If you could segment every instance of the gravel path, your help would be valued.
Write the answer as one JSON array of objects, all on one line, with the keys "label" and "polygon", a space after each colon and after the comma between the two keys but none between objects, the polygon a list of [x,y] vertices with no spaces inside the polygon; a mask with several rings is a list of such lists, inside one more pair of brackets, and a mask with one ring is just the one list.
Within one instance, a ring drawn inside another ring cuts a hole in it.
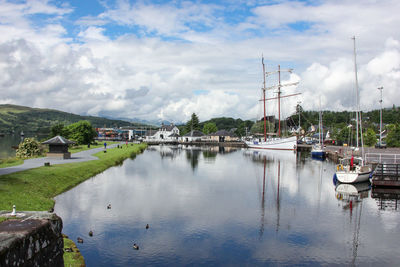
[{"label": "gravel path", "polygon": [[[93,160],[97,160],[98,158],[92,155],[96,153],[104,150],[104,148],[100,147],[71,154],[71,159],[58,159],[46,157],[30,159],[25,160],[23,164],[16,166],[9,167],[5,168],[0,168],[0,175],[2,175],[17,172],[35,168],[43,166],[45,162],[49,162],[51,165],[71,163],[88,161]],[[114,144],[110,145],[107,145],[107,148],[112,148],[117,146],[119,144]]]}]

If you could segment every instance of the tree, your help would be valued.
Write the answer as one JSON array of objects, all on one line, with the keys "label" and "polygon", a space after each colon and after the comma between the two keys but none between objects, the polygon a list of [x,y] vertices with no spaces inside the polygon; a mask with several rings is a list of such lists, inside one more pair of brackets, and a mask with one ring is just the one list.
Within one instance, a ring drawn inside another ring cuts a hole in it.
[{"label": "tree", "polygon": [[203,132],[204,134],[208,134],[218,131],[218,129],[215,123],[211,122],[207,122],[209,123],[205,123],[203,128]]},{"label": "tree", "polygon": [[[250,130],[251,133],[253,134],[257,133],[259,134],[263,134],[264,132],[264,121],[262,120],[253,124]],[[273,133],[274,129],[274,125],[268,121],[266,123],[267,132],[272,131]]]},{"label": "tree", "polygon": [[368,128],[366,132],[364,134],[364,142],[366,146],[374,146],[376,142],[376,135],[375,131],[371,128]]},{"label": "tree", "polygon": [[342,127],[337,133],[335,137],[338,142],[341,143],[347,143],[349,146],[349,142],[351,142],[350,138],[351,136],[351,132],[352,128],[347,126]]},{"label": "tree", "polygon": [[391,124],[386,126],[388,130],[388,133],[386,138],[386,142],[388,147],[400,147],[400,126],[397,122],[396,124]]},{"label": "tree", "polygon": [[66,137],[69,134],[66,131],[65,127],[63,123],[57,123],[51,127],[50,133],[50,137],[59,136],[57,135]]},{"label": "tree", "polygon": [[94,139],[97,135],[96,131],[93,128],[90,122],[88,121],[80,121],[76,123],[74,123],[66,127],[66,129],[68,132],[68,138],[73,140],[77,142],[79,144],[90,144]]},{"label": "tree", "polygon": [[201,129],[199,125],[199,119],[195,113],[194,112],[191,116],[191,120],[189,120],[186,124],[185,129],[185,133],[187,133],[193,130],[199,130]]},{"label": "tree", "polygon": [[19,146],[16,152],[16,157],[19,158],[27,158],[35,156],[41,155],[40,143],[33,138],[25,138],[19,145]]}]

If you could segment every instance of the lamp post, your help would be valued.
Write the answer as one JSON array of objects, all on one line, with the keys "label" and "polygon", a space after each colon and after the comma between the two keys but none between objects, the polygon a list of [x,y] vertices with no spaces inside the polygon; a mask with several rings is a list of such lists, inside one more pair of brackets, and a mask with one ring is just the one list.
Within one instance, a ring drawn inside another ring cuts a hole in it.
[{"label": "lamp post", "polygon": [[298,101],[297,104],[298,113],[299,123],[299,131],[301,127],[300,120],[301,106],[300,107],[301,101]]},{"label": "lamp post", "polygon": [[382,98],[382,96],[383,86],[376,88],[381,91],[380,92],[381,97],[379,103],[380,101],[380,124],[379,141],[379,146],[383,145],[382,144],[382,101],[383,103]]}]

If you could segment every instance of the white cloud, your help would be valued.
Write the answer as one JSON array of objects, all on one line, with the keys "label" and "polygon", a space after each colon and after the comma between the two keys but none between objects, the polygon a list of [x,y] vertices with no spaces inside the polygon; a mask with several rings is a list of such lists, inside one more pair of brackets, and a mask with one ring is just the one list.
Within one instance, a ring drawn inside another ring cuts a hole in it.
[{"label": "white cloud", "polygon": [[[399,5],[396,1],[387,0],[376,4],[369,2],[326,1],[312,6],[297,2],[282,2],[272,5],[254,7],[251,13],[234,23],[218,16],[222,6],[191,3],[171,3],[160,5],[139,3],[131,4],[126,1],[120,1],[118,6],[106,9],[102,14],[82,17],[75,37],[60,21],[71,12],[72,8],[60,8],[43,1],[16,4],[0,1],[0,72],[0,101],[31,106],[53,108],[81,114],[138,117],[146,119],[163,118],[177,122],[186,120],[195,111],[202,120],[219,116],[239,117],[245,119],[258,117],[258,103],[262,81],[260,58],[263,53],[269,70],[274,69],[279,62],[283,68],[294,67],[297,75],[283,78],[289,81],[301,80],[297,90],[302,92],[302,106],[307,109],[319,109],[319,94],[323,109],[352,109],[354,104],[354,83],[352,35],[357,35],[357,53],[362,109],[378,108],[378,86],[384,86],[384,105],[400,104],[398,89],[400,78],[400,52],[397,9]],[[111,22],[130,29],[141,28],[137,34],[127,32],[110,38],[107,26]],[[54,16],[41,27],[37,27],[28,15],[36,12]],[[298,99],[293,98],[283,105],[284,115],[291,115]],[[288,24],[299,22],[309,22],[310,29],[303,31],[291,29]],[[285,88],[285,93],[294,93],[294,88]]]}]

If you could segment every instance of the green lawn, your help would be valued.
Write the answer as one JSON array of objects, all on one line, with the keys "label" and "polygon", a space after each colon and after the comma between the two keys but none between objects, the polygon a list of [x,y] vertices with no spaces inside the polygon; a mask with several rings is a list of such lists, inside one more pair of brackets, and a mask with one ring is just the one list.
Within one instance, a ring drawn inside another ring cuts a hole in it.
[{"label": "green lawn", "polygon": [[23,164],[24,160],[23,159],[15,158],[16,157],[12,158],[0,159],[0,168],[4,168],[8,167],[15,166]]},{"label": "green lawn", "polygon": [[[91,149],[95,148],[104,147],[104,142],[99,142],[99,143],[95,145],[91,145],[89,149],[87,146],[88,145],[84,145],[70,146],[68,151],[72,153],[75,153]],[[119,141],[106,141],[107,145],[108,146],[112,144],[117,144],[122,142]]]},{"label": "green lawn", "polygon": [[121,149],[115,148],[111,149],[107,149],[107,153],[101,152],[94,154],[100,159],[86,162],[55,165],[48,167],[42,167],[15,173],[0,176],[0,210],[11,210],[12,205],[16,204],[17,210],[34,210],[38,211],[51,209],[54,205],[53,197],[74,187],[74,186],[114,165],[120,164],[128,157],[134,158],[137,154],[142,152],[148,146],[145,144],[136,144],[125,146]]},{"label": "green lawn", "polygon": [[[13,157],[14,158],[0,159],[0,168],[3,168],[15,166],[23,164],[24,160],[19,158]],[[103,147],[104,141],[103,143],[99,143],[96,145],[91,145],[89,149],[87,146],[88,145],[82,145],[72,146],[69,148],[69,152],[74,153],[75,153],[91,149],[96,148]],[[106,145],[117,144],[122,142],[116,141],[111,141],[106,143],[108,144]],[[44,155],[38,157],[43,157],[46,155],[47,151],[46,149],[44,152]]]}]

